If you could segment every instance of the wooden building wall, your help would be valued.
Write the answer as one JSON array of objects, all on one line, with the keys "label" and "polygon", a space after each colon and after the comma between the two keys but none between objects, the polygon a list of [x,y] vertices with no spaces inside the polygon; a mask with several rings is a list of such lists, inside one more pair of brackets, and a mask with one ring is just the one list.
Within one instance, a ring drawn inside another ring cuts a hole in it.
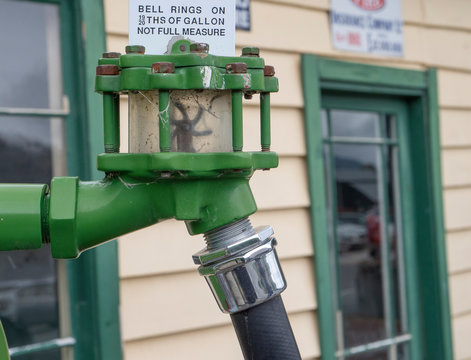
[{"label": "wooden building wall", "polygon": [[[403,0],[405,53],[403,58],[385,58],[337,51],[332,48],[330,37],[328,0],[252,0],[252,32],[237,31],[237,54],[242,46],[259,46],[267,63],[275,66],[280,82],[280,92],[272,96],[273,132],[273,149],[281,155],[279,169],[257,173],[251,183],[260,211],[251,218],[255,225],[272,224],[279,240],[279,251],[289,286],[284,299],[304,359],[320,358],[316,316],[317,311],[314,278],[304,130],[300,53],[310,53],[355,62],[416,69],[438,67],[445,214],[455,359],[471,359],[471,343],[468,339],[471,332],[471,179],[471,21],[471,2],[463,0]],[[205,245],[200,237],[189,238],[183,223],[168,221],[124,237],[119,241],[122,331],[126,360],[183,359],[220,359],[242,359],[229,317],[220,313],[204,280],[199,277],[190,256]],[[127,44],[128,18],[128,0],[105,0],[106,24],[109,51],[123,52]],[[258,108],[255,100],[246,101],[245,120],[245,150],[258,150]],[[122,102],[122,143],[126,152],[127,104]]]}]

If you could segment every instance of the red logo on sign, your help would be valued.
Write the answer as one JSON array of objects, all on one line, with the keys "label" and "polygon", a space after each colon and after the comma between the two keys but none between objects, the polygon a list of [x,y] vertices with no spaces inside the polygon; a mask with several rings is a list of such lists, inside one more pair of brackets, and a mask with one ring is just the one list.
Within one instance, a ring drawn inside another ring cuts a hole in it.
[{"label": "red logo on sign", "polygon": [[385,0],[351,0],[354,4],[361,8],[365,10],[372,11],[378,10],[384,7],[385,3]]}]

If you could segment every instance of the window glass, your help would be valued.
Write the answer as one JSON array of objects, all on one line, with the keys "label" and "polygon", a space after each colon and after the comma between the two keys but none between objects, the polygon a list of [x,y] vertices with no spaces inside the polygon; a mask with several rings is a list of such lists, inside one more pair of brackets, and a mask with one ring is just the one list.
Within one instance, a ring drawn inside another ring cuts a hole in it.
[{"label": "window glass", "polygon": [[345,347],[351,347],[382,339],[386,336],[382,295],[383,290],[382,261],[379,249],[380,244],[378,207],[379,191],[380,187],[379,180],[380,157],[379,150],[376,146],[366,145],[349,145],[335,144],[333,148],[335,167],[335,185],[337,201],[337,223],[336,228],[337,238],[340,304],[343,316],[344,335]]},{"label": "window glass", "polygon": [[21,1],[4,0],[0,2],[0,46],[2,50],[2,65],[0,69],[1,80],[0,85],[0,107],[19,108],[59,108],[61,104],[61,78],[58,5]]},{"label": "window glass", "polygon": [[370,138],[379,137],[379,118],[378,114],[370,112],[335,110],[330,111],[331,129],[331,136],[346,137],[351,137]]},{"label": "window glass", "polygon": [[[407,333],[407,309],[404,278],[401,219],[399,197],[398,152],[396,118],[393,114],[330,109],[323,109],[321,116],[324,139],[324,159],[326,176],[329,232],[331,256],[332,279],[336,282],[334,298],[337,303],[337,333],[338,357],[355,350],[355,355],[343,356],[347,359],[381,359],[394,360],[405,359],[406,353],[404,346],[393,345],[396,336]],[[385,340],[392,344],[381,350],[367,351],[368,347],[373,348]]]},{"label": "window glass", "polygon": [[[61,108],[63,98],[60,41],[59,10],[57,5],[38,2],[2,0],[0,4],[0,48],[5,50],[2,54],[0,93],[0,108],[31,110],[32,114],[27,116],[9,115],[0,115],[0,182],[49,183],[52,175],[63,175],[65,167],[63,132],[63,119],[46,117],[36,113],[35,109],[52,110]],[[0,252],[0,315],[10,347],[17,347],[56,339],[61,336],[59,313],[58,288],[58,262],[52,259],[49,247],[45,245],[41,250],[25,251]],[[51,350],[13,357],[13,359],[30,360],[61,360],[61,350]]]}]

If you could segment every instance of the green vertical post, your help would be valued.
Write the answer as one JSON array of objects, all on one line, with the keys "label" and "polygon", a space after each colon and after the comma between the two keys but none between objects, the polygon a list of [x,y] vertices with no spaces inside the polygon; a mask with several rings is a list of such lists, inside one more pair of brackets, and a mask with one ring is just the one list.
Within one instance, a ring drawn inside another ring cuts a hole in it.
[{"label": "green vertical post", "polygon": [[232,93],[232,146],[234,152],[242,151],[243,143],[243,125],[242,102],[242,91],[233,90]]},{"label": "green vertical post", "polygon": [[169,152],[171,143],[170,128],[170,119],[169,112],[170,100],[169,91],[165,90],[160,90],[159,93],[159,144],[161,152]]},{"label": "green vertical post", "polygon": [[261,147],[262,151],[270,151],[271,141],[271,129],[270,106],[270,93],[260,93],[260,108],[261,130]]},{"label": "green vertical post", "polygon": [[109,92],[103,94],[104,133],[104,145],[106,153],[115,153],[119,152],[120,144],[120,132],[119,123],[120,119],[119,106],[119,95],[114,93]]}]

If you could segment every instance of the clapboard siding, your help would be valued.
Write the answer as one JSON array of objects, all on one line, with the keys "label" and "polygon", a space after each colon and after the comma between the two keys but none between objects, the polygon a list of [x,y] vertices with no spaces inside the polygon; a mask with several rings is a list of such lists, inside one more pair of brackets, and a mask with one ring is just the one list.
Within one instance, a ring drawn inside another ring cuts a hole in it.
[{"label": "clapboard siding", "polygon": [[448,149],[442,151],[442,161],[443,165],[442,169],[443,173],[443,185],[446,187],[466,186],[471,185],[471,148],[467,149]]},{"label": "clapboard siding", "polygon": [[[223,358],[226,360],[241,360],[242,356],[232,325],[225,325],[193,331],[127,342],[125,349],[125,359],[155,360],[157,355],[159,359],[178,360],[194,359],[217,360]],[[312,359],[320,356],[315,313],[311,311],[290,314],[289,316],[303,359],[306,360]]]},{"label": "clapboard siding", "polygon": [[[272,96],[272,149],[281,155],[279,169],[257,173],[252,182],[254,195],[261,211],[251,217],[253,225],[272,224],[279,242],[278,249],[284,265],[289,285],[285,298],[290,314],[304,360],[320,357],[316,318],[316,308],[312,262],[312,250],[306,163],[306,148],[303,123],[303,100],[300,63],[300,53],[307,52],[342,60],[413,69],[438,68],[442,153],[442,171],[447,238],[448,264],[453,320],[455,359],[471,359],[471,345],[468,340],[471,329],[471,307],[468,303],[471,274],[469,255],[471,251],[471,87],[471,1],[410,0],[402,2],[404,18],[404,58],[373,57],[369,55],[336,51],[331,45],[328,15],[329,0],[252,0],[252,32],[237,31],[237,55],[243,46],[259,46],[267,64],[274,64],[280,83],[280,92]],[[196,273],[190,255],[205,246],[201,236],[189,237],[183,224],[170,220],[121,238],[119,247],[122,303],[122,331],[124,335],[126,360],[155,359],[156,354],[165,359],[218,359],[222,353],[226,359],[241,359],[241,354],[227,316],[220,314],[203,280]],[[106,24],[108,34],[108,50],[123,52],[127,44],[128,10],[127,0],[105,0]],[[256,95],[253,100],[245,102],[244,151],[259,150],[259,117],[258,100]],[[121,127],[122,151],[127,151],[127,102],[123,96]],[[187,307],[185,295],[198,303],[197,310]],[[214,351],[208,355],[209,346]]]},{"label": "clapboard siding", "polygon": [[[188,272],[128,279],[121,280],[122,335],[125,341],[179,332],[220,325],[231,322],[229,317],[220,312],[207,285],[195,270]],[[282,260],[283,270],[289,285],[283,296],[286,307],[289,312],[296,312],[316,309],[315,288],[311,257],[288,260]]]},{"label": "clapboard siding", "polygon": [[471,128],[471,110],[464,110],[442,109],[440,113],[441,137],[441,143],[444,148],[468,147],[471,148],[471,131],[463,131],[464,129]]},{"label": "clapboard siding", "polygon": [[447,230],[452,231],[471,228],[471,188],[458,188],[456,189],[448,189],[444,191],[444,199],[445,225]]},{"label": "clapboard siding", "polygon": [[464,315],[455,317],[452,322],[453,337],[455,356],[455,360],[467,360],[471,358],[471,347],[469,343],[469,335],[471,332],[471,314],[466,314]]},{"label": "clapboard siding", "polygon": [[[190,256],[203,248],[205,244],[202,236],[189,236],[184,223],[174,220],[168,220],[158,224],[122,237],[119,241],[119,249],[120,277],[125,278],[154,275],[195,270],[196,268]],[[284,259],[309,256],[313,254],[309,221],[309,209],[284,209],[272,211],[260,211],[250,217],[254,226],[271,225],[274,229],[276,238],[280,241],[277,249],[280,257]]]},{"label": "clapboard siding", "polygon": [[465,230],[467,231],[455,232],[447,234],[447,245],[448,267],[450,274],[460,273],[467,272],[471,272],[471,263],[470,259],[471,249],[471,230]]}]

